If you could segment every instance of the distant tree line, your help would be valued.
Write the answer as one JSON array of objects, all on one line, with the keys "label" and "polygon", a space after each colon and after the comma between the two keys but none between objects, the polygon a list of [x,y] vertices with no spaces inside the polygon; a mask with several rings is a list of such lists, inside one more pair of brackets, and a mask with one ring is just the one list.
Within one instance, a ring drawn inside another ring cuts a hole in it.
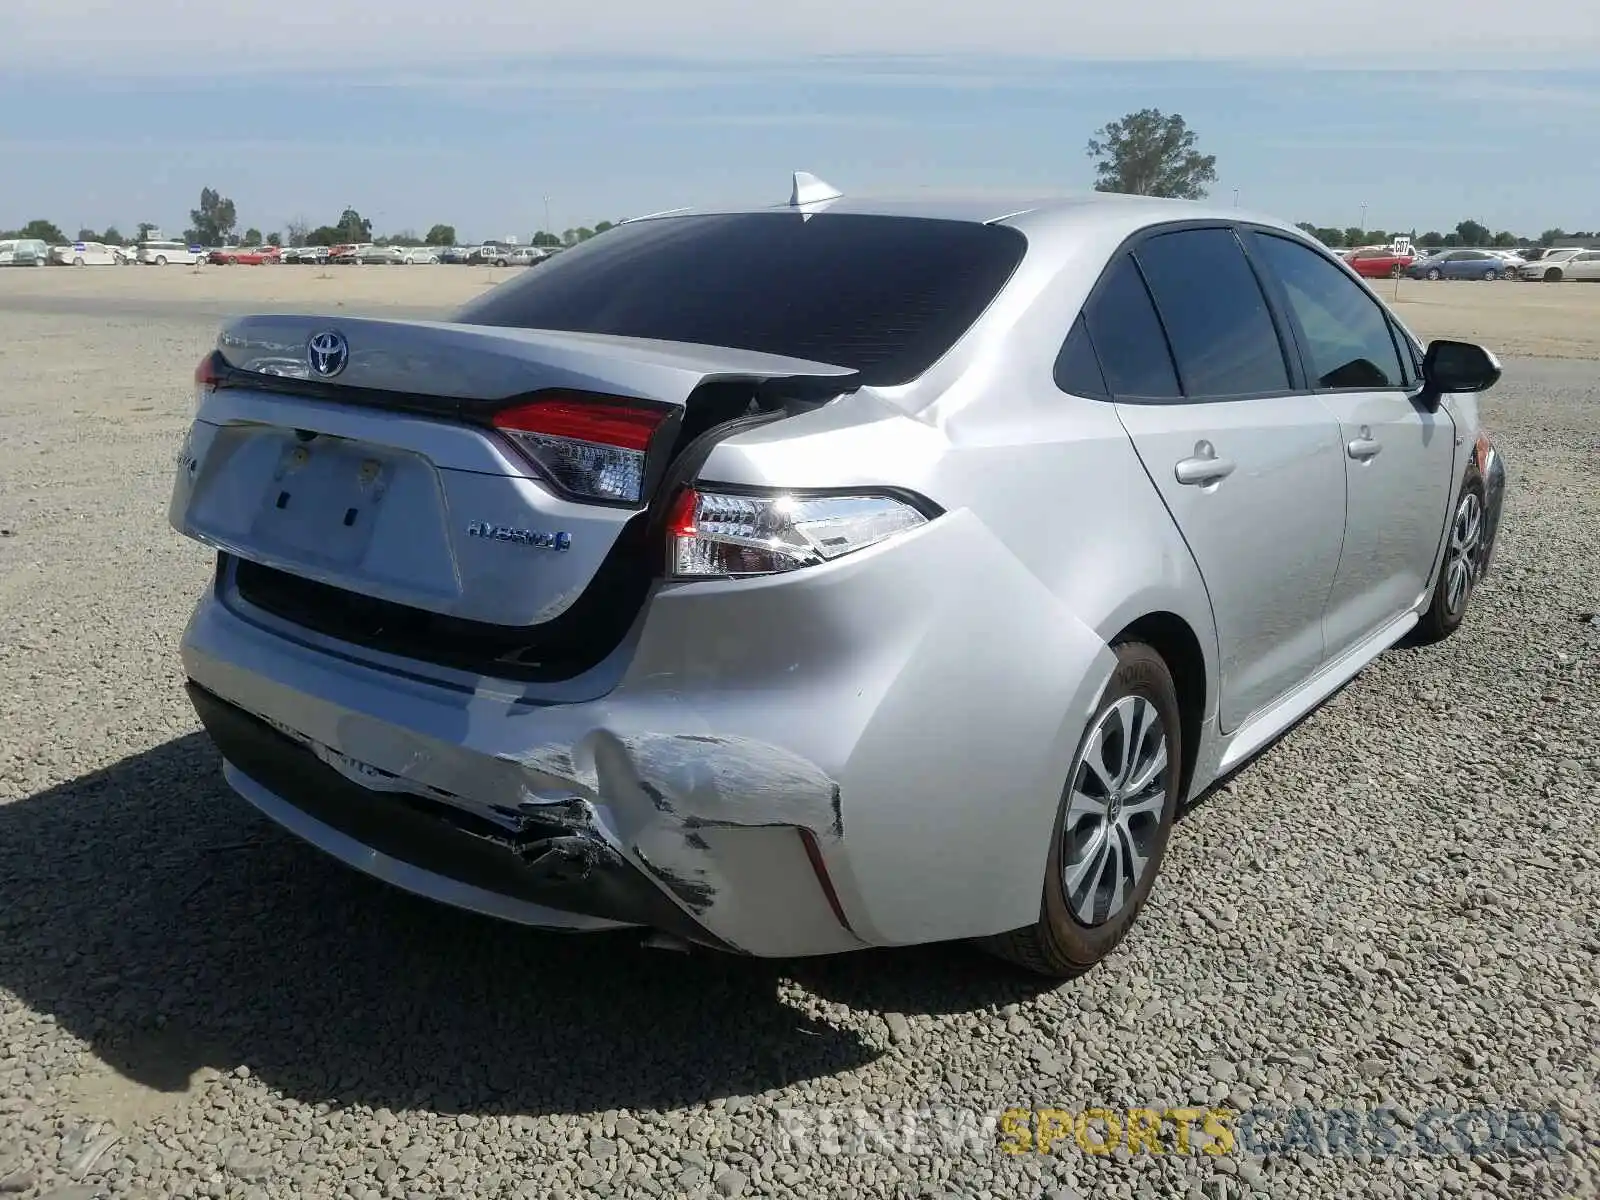
[{"label": "distant tree line", "polygon": [[1545,230],[1536,239],[1503,231],[1494,232],[1479,222],[1469,220],[1458,223],[1453,231],[1445,233],[1431,230],[1419,234],[1414,228],[1410,232],[1374,229],[1319,227],[1307,222],[1298,222],[1298,228],[1332,248],[1346,248],[1387,243],[1395,236],[1403,234],[1410,237],[1414,245],[1427,248],[1479,247],[1508,248],[1549,247],[1564,239],[1597,239],[1600,234],[1582,231],[1569,233],[1559,228]]},{"label": "distant tree line", "polygon": [[[460,244],[455,225],[436,222],[422,235],[409,228],[375,237],[371,220],[363,217],[355,208],[346,208],[335,223],[313,227],[305,218],[286,222],[283,231],[264,232],[251,225],[240,231],[234,201],[211,187],[202,188],[198,207],[190,211],[190,225],[181,235],[188,243],[209,246],[239,245],[322,246],[366,242],[382,245],[422,245],[444,247]],[[15,230],[0,230],[0,237],[38,239],[54,246],[74,241],[92,241],[119,246],[133,244],[147,237],[158,226],[141,222],[132,236],[124,236],[114,225],[100,232],[82,228],[70,239],[61,228],[48,220],[36,219]],[[600,221],[594,227],[582,226],[555,232],[538,230],[527,244],[549,248],[573,246],[615,226],[613,221]]]},{"label": "distant tree line", "polygon": [[[1196,135],[1181,116],[1144,108],[1105,125],[1087,142],[1087,154],[1095,161],[1096,191],[1196,200],[1205,198],[1217,177],[1215,156],[1199,154]],[[321,246],[365,242],[446,247],[460,243],[455,225],[437,222],[421,235],[411,228],[375,237],[371,220],[352,207],[345,208],[335,223],[313,226],[303,217],[287,222],[283,233],[247,227],[239,234],[235,202],[211,187],[204,187],[183,236],[188,242],[210,246],[230,245]],[[1549,247],[1561,239],[1600,239],[1600,233],[1549,229],[1534,238],[1492,229],[1474,220],[1464,220],[1449,232],[1411,230],[1408,236],[1420,247]],[[1331,247],[1343,248],[1388,242],[1399,230],[1325,227],[1302,221],[1297,227]],[[559,233],[539,229],[528,241],[533,246],[552,248],[575,245],[613,227],[613,221],[601,221],[593,227],[571,227]],[[19,230],[0,231],[0,236],[35,238],[57,245],[69,241],[61,228],[43,219],[30,221]],[[101,232],[80,228],[75,240],[121,245],[142,239],[156,226],[141,222],[135,237],[127,239],[113,226]]]}]

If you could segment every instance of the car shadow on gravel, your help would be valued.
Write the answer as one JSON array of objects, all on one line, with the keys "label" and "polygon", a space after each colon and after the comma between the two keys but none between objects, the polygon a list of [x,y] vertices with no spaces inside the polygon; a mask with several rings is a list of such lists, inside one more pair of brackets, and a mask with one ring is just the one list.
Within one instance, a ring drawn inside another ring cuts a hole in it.
[{"label": "car shadow on gravel", "polygon": [[285,1095],[310,1102],[517,1114],[670,1107],[779,1087],[854,1069],[882,1053],[873,1041],[810,1016],[784,997],[785,976],[850,1006],[907,1012],[965,1009],[1032,998],[1045,988],[959,946],[779,964],[712,954],[681,955],[640,949],[637,934],[566,936],[529,931],[418,900],[334,863],[254,813],[222,783],[219,758],[204,735],[192,734],[32,797],[0,805],[0,985],[83,1041],[122,1075],[157,1092],[181,1092],[198,1069],[243,1066]]}]

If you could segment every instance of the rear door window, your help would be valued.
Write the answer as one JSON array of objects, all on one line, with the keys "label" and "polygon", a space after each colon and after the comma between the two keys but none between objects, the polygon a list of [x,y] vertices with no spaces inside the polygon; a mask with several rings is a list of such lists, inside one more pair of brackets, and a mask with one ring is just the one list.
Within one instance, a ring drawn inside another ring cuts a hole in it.
[{"label": "rear door window", "polygon": [[534,271],[468,305],[454,319],[469,323],[626,336],[730,347],[776,354],[852,368],[870,385],[889,386],[911,382],[946,353],[988,307],[1023,258],[1027,241],[1015,228],[971,222],[858,214],[802,214],[784,211],[657,218],[621,225],[556,256]]},{"label": "rear door window", "polygon": [[1088,397],[1106,397],[1109,393],[1107,383],[1094,348],[1089,339],[1085,315],[1079,314],[1058,356],[1054,370],[1054,378],[1058,387],[1065,392]]},{"label": "rear door window", "polygon": [[1112,262],[1085,311],[1085,327],[1104,374],[1105,383],[1111,394],[1119,398],[1169,400],[1181,399],[1181,392],[1165,335],[1145,283],[1131,255],[1123,252]]},{"label": "rear door window", "polygon": [[1137,247],[1136,255],[1168,337],[1184,394],[1190,398],[1213,398],[1289,391],[1288,367],[1265,296],[1235,234],[1227,228],[1185,230],[1154,236]]},{"label": "rear door window", "polygon": [[1389,320],[1374,298],[1348,275],[1312,249],[1287,238],[1270,234],[1257,234],[1255,240],[1263,264],[1282,283],[1289,307],[1301,329],[1303,348],[1314,386],[1323,389],[1379,389],[1405,386],[1406,378]]}]

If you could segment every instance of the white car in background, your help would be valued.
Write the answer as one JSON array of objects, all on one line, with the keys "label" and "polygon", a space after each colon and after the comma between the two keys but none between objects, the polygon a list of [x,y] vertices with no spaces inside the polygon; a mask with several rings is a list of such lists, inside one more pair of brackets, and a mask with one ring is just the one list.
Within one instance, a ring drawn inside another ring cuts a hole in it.
[{"label": "white car in background", "polygon": [[81,242],[53,247],[50,252],[52,262],[61,265],[86,266],[117,265],[120,257],[111,247],[99,242]]},{"label": "white car in background", "polygon": [[181,241],[167,240],[156,240],[139,243],[136,255],[137,261],[143,265],[165,266],[169,264],[186,265],[195,265],[205,257],[204,252]]},{"label": "white car in background", "polygon": [[1552,249],[1541,258],[1523,266],[1520,271],[1520,277],[1525,280],[1541,280],[1545,282],[1559,282],[1568,280],[1585,281],[1600,281],[1600,250],[1588,250],[1581,248]]},{"label": "white car in background", "polygon": [[406,265],[425,264],[437,264],[441,261],[439,249],[435,247],[420,246],[414,247],[401,248],[400,262]]},{"label": "white car in background", "polygon": [[46,242],[36,239],[0,239],[0,266],[43,266],[49,257],[49,248]]}]

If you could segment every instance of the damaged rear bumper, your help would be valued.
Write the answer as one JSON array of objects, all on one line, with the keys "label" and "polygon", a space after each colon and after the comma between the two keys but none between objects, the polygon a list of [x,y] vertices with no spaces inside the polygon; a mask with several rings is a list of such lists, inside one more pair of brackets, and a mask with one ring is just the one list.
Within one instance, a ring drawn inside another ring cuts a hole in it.
[{"label": "damaged rear bumper", "polygon": [[[1062,781],[1114,657],[971,513],[957,512],[891,544],[780,579],[663,587],[615,658],[582,678],[543,689],[493,680],[420,677],[411,663],[374,660],[258,611],[222,577],[196,608],[182,642],[183,665],[238,791],[294,832],[358,868],[443,902],[532,924],[576,930],[639,925],[757,956],[784,957],[989,935],[1035,921]],[[448,860],[434,853],[434,834],[460,851]]]},{"label": "damaged rear bumper", "polygon": [[228,765],[229,784],[264,813],[312,844],[357,868],[411,892],[491,916],[545,928],[582,931],[641,925],[722,949],[732,949],[667,898],[660,887],[597,834],[585,804],[546,805],[503,824],[479,818],[445,800],[406,791],[387,791],[352,781],[329,761],[330,752],[250,714],[190,681],[186,689],[202,724]]}]

